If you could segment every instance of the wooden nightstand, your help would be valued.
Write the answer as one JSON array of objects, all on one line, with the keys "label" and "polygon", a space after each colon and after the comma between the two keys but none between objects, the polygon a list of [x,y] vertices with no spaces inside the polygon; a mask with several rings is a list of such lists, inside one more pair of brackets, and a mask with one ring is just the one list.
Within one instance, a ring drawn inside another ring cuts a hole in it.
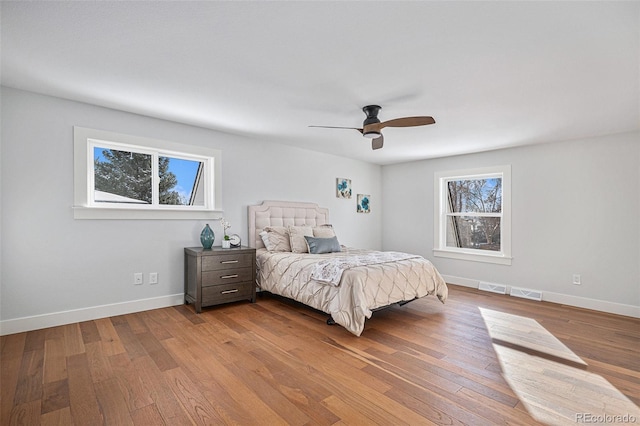
[{"label": "wooden nightstand", "polygon": [[184,248],[185,303],[194,303],[196,313],[200,313],[203,307],[212,306],[225,303],[243,300],[249,300],[254,304],[256,297],[256,249],[247,247],[224,249],[217,247],[207,250],[200,247]]}]

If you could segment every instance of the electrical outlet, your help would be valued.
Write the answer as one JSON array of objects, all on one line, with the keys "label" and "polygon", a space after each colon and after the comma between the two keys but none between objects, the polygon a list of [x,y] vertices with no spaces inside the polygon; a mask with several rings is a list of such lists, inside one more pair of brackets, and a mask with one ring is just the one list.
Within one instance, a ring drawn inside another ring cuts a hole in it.
[{"label": "electrical outlet", "polygon": [[143,273],[134,273],[134,280],[133,284],[135,285],[139,285],[143,284]]},{"label": "electrical outlet", "polygon": [[149,273],[149,284],[157,284],[158,282],[158,273],[156,272],[151,272],[153,273]]},{"label": "electrical outlet", "polygon": [[579,274],[573,274],[572,279],[572,284],[577,285],[581,285],[581,275]]}]

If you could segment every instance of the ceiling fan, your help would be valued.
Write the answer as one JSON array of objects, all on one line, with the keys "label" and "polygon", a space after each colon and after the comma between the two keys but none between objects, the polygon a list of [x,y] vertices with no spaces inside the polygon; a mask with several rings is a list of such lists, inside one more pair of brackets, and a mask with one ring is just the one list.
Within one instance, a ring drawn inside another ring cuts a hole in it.
[{"label": "ceiling fan", "polygon": [[410,127],[427,125],[436,123],[433,117],[427,116],[406,117],[394,119],[382,122],[378,118],[378,113],[382,107],[376,105],[369,105],[362,108],[363,112],[367,115],[363,123],[362,128],[331,126],[317,126],[313,125],[308,127],[347,129],[351,129],[359,131],[364,137],[372,139],[372,149],[375,150],[382,148],[384,139],[381,130],[386,127]]}]

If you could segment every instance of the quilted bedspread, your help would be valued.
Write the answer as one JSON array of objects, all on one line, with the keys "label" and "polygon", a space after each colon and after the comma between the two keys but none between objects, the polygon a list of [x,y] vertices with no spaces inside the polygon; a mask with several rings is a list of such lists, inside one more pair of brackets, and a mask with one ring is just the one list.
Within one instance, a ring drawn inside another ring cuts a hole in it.
[{"label": "quilted bedspread", "polygon": [[343,252],[323,254],[280,252],[270,252],[264,249],[257,250],[258,285],[262,289],[300,302],[331,315],[333,320],[357,336],[361,335],[366,319],[371,317],[372,310],[399,302],[434,294],[443,302],[447,299],[448,290],[445,282],[431,262],[419,256],[405,256],[395,260],[391,257],[380,256],[380,263],[371,263],[361,266],[346,266],[341,273],[341,279],[338,285],[313,279],[312,275],[317,264],[333,258],[346,265],[350,265],[347,256],[367,257],[376,256],[376,252],[369,250],[343,248]]}]

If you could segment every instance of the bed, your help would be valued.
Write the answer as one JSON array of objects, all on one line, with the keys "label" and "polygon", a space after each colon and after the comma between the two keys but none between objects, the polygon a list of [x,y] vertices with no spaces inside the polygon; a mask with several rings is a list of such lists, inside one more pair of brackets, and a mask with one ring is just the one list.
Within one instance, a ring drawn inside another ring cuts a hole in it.
[{"label": "bed", "polygon": [[338,237],[329,220],[329,210],[314,203],[275,201],[265,201],[259,205],[248,206],[249,246],[256,248],[257,270],[257,284],[261,290],[295,300],[330,315],[330,322],[336,322],[358,337],[363,332],[366,319],[371,317],[373,311],[396,304],[402,304],[429,295],[435,295],[442,303],[446,300],[448,292],[445,282],[432,263],[420,256],[396,252],[383,252],[345,247],[336,244]]}]

